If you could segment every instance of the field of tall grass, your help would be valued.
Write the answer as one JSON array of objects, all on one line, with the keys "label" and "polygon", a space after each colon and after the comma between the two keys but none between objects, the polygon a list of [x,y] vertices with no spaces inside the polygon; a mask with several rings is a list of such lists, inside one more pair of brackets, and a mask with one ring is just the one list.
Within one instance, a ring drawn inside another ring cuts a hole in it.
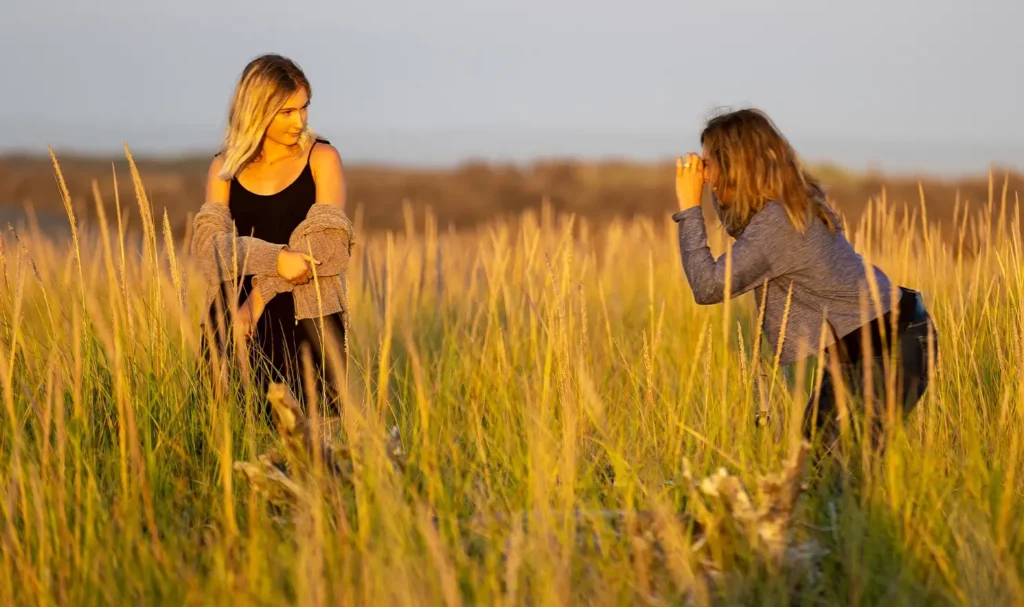
[{"label": "field of tall grass", "polygon": [[[201,359],[198,319],[204,302],[202,277],[145,196],[144,176],[135,175],[135,192],[117,192],[119,208],[143,214],[145,233],[124,234],[117,216],[82,223],[67,204],[74,238],[58,242],[32,230],[6,230],[0,262],[0,472],[0,603],[16,605],[171,604],[177,605],[750,604],[1010,604],[1024,602],[1024,263],[1017,207],[1005,192],[957,209],[954,242],[927,218],[927,204],[876,200],[848,236],[898,283],[923,290],[940,335],[936,377],[907,425],[895,429],[884,455],[875,458],[847,439],[833,458],[806,467],[802,492],[785,530],[786,557],[772,558],[756,528],[704,477],[739,479],[752,495],[760,477],[782,470],[799,443],[798,415],[815,380],[814,367],[778,370],[756,336],[757,303],[750,294],[714,308],[695,306],[682,271],[671,218],[596,227],[542,210],[466,232],[442,232],[431,219],[394,234],[358,235],[349,275],[352,328],[340,419],[323,421],[319,406],[308,411],[313,429],[351,452],[351,473],[341,478],[318,467],[298,481],[303,498],[291,507],[270,501],[235,466],[281,445],[276,430],[253,414],[267,394],[210,372]],[[758,428],[752,379],[755,357],[767,371],[771,425]],[[392,427],[400,440],[401,466],[395,463]],[[855,414],[844,427],[851,437],[861,422]],[[716,252],[727,243],[715,229]]]}]

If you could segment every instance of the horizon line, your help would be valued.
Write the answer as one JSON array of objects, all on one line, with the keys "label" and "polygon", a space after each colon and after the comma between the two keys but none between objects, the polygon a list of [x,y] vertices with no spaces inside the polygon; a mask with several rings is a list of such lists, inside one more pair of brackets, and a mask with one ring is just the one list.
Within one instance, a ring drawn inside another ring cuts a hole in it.
[{"label": "horizon line", "polygon": [[[553,161],[651,163],[670,161],[698,137],[688,129],[601,129],[524,127],[513,129],[435,126],[429,127],[350,128],[326,125],[315,130],[338,147],[346,161],[351,164],[431,169],[461,166],[472,163],[499,165],[526,165]],[[997,166],[1019,171],[1024,167],[1024,142],[1009,138],[992,139],[944,137],[916,138],[893,138],[865,135],[796,134],[787,136],[809,164],[833,166],[855,173],[923,174],[977,174]],[[170,161],[200,157],[212,152],[219,141],[219,130],[198,126],[142,126],[74,125],[71,137],[47,137],[49,129],[35,129],[35,135],[18,128],[0,147],[0,157],[45,157],[50,147],[57,153],[83,158],[107,159],[122,156],[125,144],[133,154],[149,160]],[[115,137],[113,132],[125,131],[129,137]],[[131,138],[141,143],[132,146]]]}]

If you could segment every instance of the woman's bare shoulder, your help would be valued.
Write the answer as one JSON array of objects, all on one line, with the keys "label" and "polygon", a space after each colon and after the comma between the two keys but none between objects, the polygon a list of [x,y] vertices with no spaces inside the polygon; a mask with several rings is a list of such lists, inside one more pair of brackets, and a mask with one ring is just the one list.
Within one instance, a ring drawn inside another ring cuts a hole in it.
[{"label": "woman's bare shoulder", "polygon": [[211,161],[207,176],[206,191],[206,202],[215,202],[228,203],[230,192],[230,183],[220,177],[224,162],[222,155],[218,154]]},{"label": "woman's bare shoulder", "polygon": [[323,140],[318,140],[311,151],[310,157],[310,161],[314,168],[337,169],[342,167],[342,160],[339,152],[333,145]]},{"label": "woman's bare shoulder", "polygon": [[345,180],[342,162],[339,152],[335,147],[321,140],[317,142],[310,154],[310,164],[315,182],[317,187],[316,202],[321,203],[331,204],[344,208],[345,204]]}]

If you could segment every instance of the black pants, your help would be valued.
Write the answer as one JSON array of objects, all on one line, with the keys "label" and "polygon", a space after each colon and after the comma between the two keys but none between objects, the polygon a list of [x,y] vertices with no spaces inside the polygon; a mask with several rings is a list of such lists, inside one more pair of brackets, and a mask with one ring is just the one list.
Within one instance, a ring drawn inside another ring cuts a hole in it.
[{"label": "black pants", "polygon": [[[247,359],[252,373],[251,379],[259,394],[260,412],[266,420],[270,420],[270,409],[265,394],[271,382],[284,382],[306,408],[316,396],[320,413],[338,414],[340,405],[336,387],[342,384],[347,363],[344,322],[340,313],[317,318],[296,320],[293,301],[290,294],[285,293],[276,296],[269,301],[255,328],[255,333],[248,343]],[[229,311],[221,312],[225,297],[212,305],[209,314],[214,341],[221,356],[226,356],[229,363],[235,363]],[[210,344],[204,332],[203,349],[208,361],[210,360]],[[313,386],[306,379],[306,360],[308,360],[313,379]],[[239,305],[245,301],[247,290],[244,284]],[[225,286],[223,296],[231,295]],[[315,388],[316,394],[310,394],[308,388]]]},{"label": "black pants", "polygon": [[[897,320],[894,349],[887,346],[893,341],[882,336],[883,330],[892,333],[891,315],[887,315],[837,342],[829,356],[835,358],[840,377],[836,377],[826,361],[819,393],[808,401],[803,428],[805,437],[810,439],[813,433],[822,437],[825,444],[830,446],[838,437],[838,389],[841,381],[849,407],[859,403],[871,408],[871,425],[868,431],[873,448],[882,450],[888,403],[894,401],[901,423],[911,413],[926,391],[932,372],[931,364],[938,356],[937,333],[932,320],[922,303],[918,293],[903,288]],[[889,394],[886,362],[895,368],[894,394]],[[870,351],[862,351],[863,331],[869,331]],[[870,383],[866,382],[866,371],[870,371]]]}]

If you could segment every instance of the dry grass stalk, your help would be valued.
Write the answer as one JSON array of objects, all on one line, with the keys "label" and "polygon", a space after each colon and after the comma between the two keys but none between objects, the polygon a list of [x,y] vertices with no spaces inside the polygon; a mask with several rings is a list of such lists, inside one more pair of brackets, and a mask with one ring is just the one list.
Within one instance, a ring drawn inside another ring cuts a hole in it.
[{"label": "dry grass stalk", "polygon": [[[258,456],[256,463],[240,461],[234,463],[234,469],[244,475],[252,488],[270,502],[280,506],[304,504],[308,499],[307,487],[312,477],[314,466],[313,432],[309,421],[295,397],[284,383],[272,383],[268,389],[267,395],[280,439],[281,449],[273,449]],[[352,451],[347,445],[323,442],[320,447],[324,469],[341,481],[350,482],[355,469]],[[404,469],[405,457],[397,427],[393,427],[389,435],[386,454],[398,470]]]}]

